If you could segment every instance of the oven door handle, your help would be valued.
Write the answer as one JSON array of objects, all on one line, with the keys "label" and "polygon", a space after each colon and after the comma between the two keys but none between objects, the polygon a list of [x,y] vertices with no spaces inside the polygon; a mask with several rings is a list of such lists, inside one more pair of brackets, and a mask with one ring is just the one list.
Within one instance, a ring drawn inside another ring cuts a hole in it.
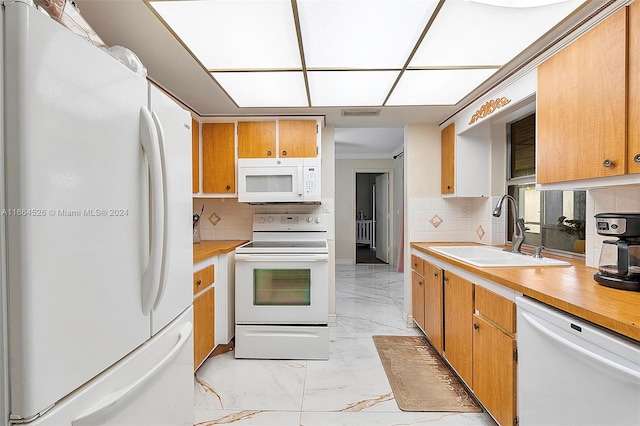
[{"label": "oven door handle", "polygon": [[301,255],[289,254],[235,254],[235,262],[309,262],[328,262],[328,254],[305,254]]}]

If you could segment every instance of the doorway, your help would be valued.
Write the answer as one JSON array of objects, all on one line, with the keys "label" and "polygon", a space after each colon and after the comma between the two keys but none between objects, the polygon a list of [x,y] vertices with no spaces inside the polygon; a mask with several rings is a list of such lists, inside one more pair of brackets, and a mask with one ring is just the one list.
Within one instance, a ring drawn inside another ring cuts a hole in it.
[{"label": "doorway", "polygon": [[390,219],[389,172],[368,172],[366,173],[356,173],[356,198],[355,202],[356,210],[356,264],[388,264],[390,257]]}]

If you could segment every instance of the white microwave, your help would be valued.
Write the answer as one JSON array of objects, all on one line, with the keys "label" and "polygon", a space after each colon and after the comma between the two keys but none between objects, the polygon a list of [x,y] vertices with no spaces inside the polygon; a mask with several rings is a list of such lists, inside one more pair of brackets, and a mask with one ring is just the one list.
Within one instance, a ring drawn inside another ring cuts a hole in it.
[{"label": "white microwave", "polygon": [[259,159],[238,159],[238,201],[249,203],[319,203],[321,199],[321,163],[319,158],[263,158]]}]

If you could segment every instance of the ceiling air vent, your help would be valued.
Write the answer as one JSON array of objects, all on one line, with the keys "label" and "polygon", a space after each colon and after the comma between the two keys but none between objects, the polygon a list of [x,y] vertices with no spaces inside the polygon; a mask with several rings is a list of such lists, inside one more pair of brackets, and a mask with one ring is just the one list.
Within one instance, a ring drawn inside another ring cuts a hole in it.
[{"label": "ceiling air vent", "polygon": [[381,108],[370,108],[368,109],[342,109],[341,114],[342,117],[374,117],[379,116],[380,112],[381,112]]}]

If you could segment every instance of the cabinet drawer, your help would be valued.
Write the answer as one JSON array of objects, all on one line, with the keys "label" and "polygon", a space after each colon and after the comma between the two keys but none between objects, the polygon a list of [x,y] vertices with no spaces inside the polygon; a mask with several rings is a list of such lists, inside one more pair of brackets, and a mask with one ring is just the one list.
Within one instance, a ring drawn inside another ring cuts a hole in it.
[{"label": "cabinet drawer", "polygon": [[413,270],[417,273],[422,276],[424,276],[424,260],[416,255],[411,255],[411,266]]},{"label": "cabinet drawer", "polygon": [[475,289],[475,308],[481,316],[491,321],[509,333],[513,334],[516,330],[516,307],[513,302],[476,284]]},{"label": "cabinet drawer", "polygon": [[193,277],[193,293],[194,295],[208,286],[214,282],[214,264],[207,267],[198,271],[194,272]]}]

